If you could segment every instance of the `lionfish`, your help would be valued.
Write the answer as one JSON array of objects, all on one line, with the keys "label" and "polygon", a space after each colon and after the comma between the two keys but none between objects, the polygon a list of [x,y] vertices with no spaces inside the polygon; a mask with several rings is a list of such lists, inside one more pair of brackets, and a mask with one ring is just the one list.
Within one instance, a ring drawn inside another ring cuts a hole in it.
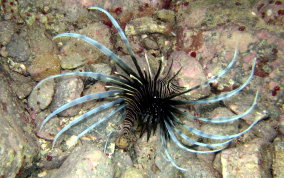
[{"label": "lionfish", "polygon": [[[153,73],[147,58],[146,59],[148,69],[142,69],[137,60],[126,36],[118,23],[109,12],[99,7],[91,7],[88,9],[97,10],[105,14],[113,24],[125,45],[135,67],[136,71],[134,70],[117,55],[105,46],[97,41],[86,36],[75,33],[60,33],[52,39],[57,39],[63,37],[71,37],[83,40],[88,43],[94,46],[117,64],[121,68],[124,73],[120,73],[116,72],[116,76],[90,72],[78,72],[66,73],[50,76],[38,83],[37,87],[47,80],[64,76],[80,76],[89,77],[99,81],[106,82],[112,90],[87,95],[76,99],[62,106],[55,110],[45,118],[41,125],[41,129],[52,117],[65,110],[76,105],[92,100],[109,98],[113,98],[114,100],[90,110],[79,117],[72,121],[58,132],[53,141],[53,146],[61,135],[73,126],[89,116],[92,116],[106,109],[113,107],[114,109],[100,120],[96,122],[81,133],[73,140],[74,145],[79,138],[109,119],[118,112],[125,111],[125,117],[123,121],[122,134],[127,134],[136,122],[141,129],[141,137],[145,132],[148,138],[155,134],[158,127],[160,132],[160,139],[164,153],[171,164],[179,170],[186,171],[186,169],[179,167],[172,158],[167,148],[167,143],[171,140],[180,148],[186,151],[194,153],[212,153],[219,152],[234,139],[249,131],[259,120],[254,121],[248,128],[239,133],[225,136],[212,134],[207,133],[184,124],[178,117],[185,116],[190,119],[210,123],[218,124],[231,122],[239,119],[247,115],[254,110],[257,103],[258,93],[257,91],[252,105],[244,112],[238,115],[213,118],[207,118],[195,116],[181,111],[180,106],[210,103],[221,101],[237,94],[249,84],[253,77],[256,64],[256,59],[254,59],[251,72],[249,77],[242,85],[235,89],[221,94],[217,96],[194,100],[185,100],[179,99],[181,96],[194,90],[207,86],[215,80],[226,74],[236,61],[238,56],[238,50],[235,51],[232,61],[221,71],[218,74],[207,81],[191,88],[187,89],[178,85],[175,81],[180,71],[180,70],[174,74],[171,73],[173,62],[171,64],[167,72],[163,72],[162,63],[160,59],[157,71]],[[197,141],[190,138],[178,128],[181,127],[200,137],[215,140],[223,140],[219,143],[210,144]],[[179,137],[197,146],[212,148],[208,151],[200,151],[184,145],[178,138]]]}]

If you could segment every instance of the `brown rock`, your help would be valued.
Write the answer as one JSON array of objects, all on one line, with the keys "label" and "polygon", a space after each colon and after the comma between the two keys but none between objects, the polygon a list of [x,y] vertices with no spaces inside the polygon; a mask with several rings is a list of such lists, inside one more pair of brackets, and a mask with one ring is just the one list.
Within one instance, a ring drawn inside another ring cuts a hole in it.
[{"label": "brown rock", "polygon": [[283,137],[282,139],[278,137],[274,140],[273,145],[273,150],[274,148],[273,157],[273,175],[275,178],[279,178],[284,177],[284,146]]},{"label": "brown rock", "polygon": [[114,171],[113,166],[111,160],[104,155],[101,151],[97,150],[91,145],[85,145],[85,146],[75,149],[58,170],[53,173],[54,174],[49,177],[60,177],[64,178],[71,177],[97,177],[112,178],[114,174]]},{"label": "brown rock", "polygon": [[[195,59],[186,54],[185,52],[181,51],[176,51],[171,54],[169,61],[174,60],[172,71],[174,73],[175,73],[182,67],[180,74],[177,76],[180,86],[184,87],[187,89],[193,87],[202,83],[203,82],[207,81],[207,79],[202,68],[202,67],[199,62]],[[197,98],[208,95],[210,91],[208,87],[200,89],[184,94],[193,98]]]},{"label": "brown rock", "polygon": [[16,97],[14,93],[10,87],[10,81],[9,72],[7,71],[0,65],[0,114],[1,112],[0,120],[1,126],[0,133],[1,137],[0,142],[0,177],[16,177],[17,174],[20,178],[20,169],[22,173],[33,164],[34,158],[35,160],[38,153],[38,147],[35,142],[35,138],[30,132],[31,128],[29,124],[32,118],[25,112],[24,106],[22,102]]},{"label": "brown rock", "polygon": [[[53,111],[65,104],[71,102],[71,101],[80,97],[84,87],[83,82],[79,77],[64,77],[57,80],[57,82],[54,97],[51,106],[51,108]],[[80,104],[78,105],[77,105],[59,113],[60,116],[75,116],[80,110],[82,105]]]},{"label": "brown rock", "polygon": [[252,175],[254,177],[265,177],[267,178],[272,177],[270,170],[272,162],[272,150],[269,142],[259,139],[255,139],[251,141],[251,142],[238,147],[225,150],[221,152],[222,173],[224,178],[231,177],[248,177],[248,175]]},{"label": "brown rock", "polygon": [[35,80],[39,81],[49,76],[59,74],[60,72],[60,62],[56,54],[48,53],[37,57],[33,60],[31,65],[29,66],[28,71]]}]

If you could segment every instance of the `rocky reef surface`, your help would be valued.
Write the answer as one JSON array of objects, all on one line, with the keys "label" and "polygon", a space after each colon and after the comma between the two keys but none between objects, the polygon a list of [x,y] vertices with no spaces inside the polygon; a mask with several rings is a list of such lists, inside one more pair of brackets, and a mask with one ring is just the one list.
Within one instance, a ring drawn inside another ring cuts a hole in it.
[{"label": "rocky reef surface", "polygon": [[[1,0],[0,5],[1,10],[0,21],[0,148],[0,177],[170,177],[268,177],[284,177],[284,72],[284,1],[256,0],[223,0],[219,1],[209,0],[66,0],[27,1],[17,0]],[[37,89],[33,89],[37,82],[51,75],[73,71],[89,71],[110,74],[119,69],[112,62],[98,50],[82,41],[68,38],[52,40],[53,36],[63,32],[73,32],[83,34],[99,41],[132,65],[125,46],[109,19],[99,12],[86,10],[90,6],[99,6],[109,11],[118,21],[125,32],[140,63],[145,64],[144,56],[146,52],[153,68],[157,68],[157,59],[165,56],[164,67],[170,66],[170,61],[174,59],[173,72],[183,68],[178,78],[179,84],[186,87],[194,86],[207,80],[223,69],[232,59],[235,49],[239,49],[239,58],[234,67],[223,77],[209,86],[191,93],[186,98],[194,99],[233,90],[242,84],[250,73],[253,59],[258,58],[253,81],[238,95],[221,103],[201,105],[185,108],[185,111],[201,117],[213,117],[243,113],[252,103],[255,92],[259,90],[259,99],[256,110],[233,125],[213,125],[182,118],[187,125],[216,134],[236,133],[246,128],[257,118],[264,118],[252,130],[234,141],[224,150],[215,154],[196,154],[185,152],[176,147],[174,143],[169,143],[169,150],[176,163],[187,169],[187,172],[182,172],[173,167],[164,157],[158,135],[152,136],[148,142],[146,135],[135,141],[116,139],[115,134],[120,128],[123,115],[116,115],[113,119],[81,138],[77,146],[70,146],[70,140],[88,126],[102,118],[109,110],[103,112],[75,126],[64,134],[52,150],[52,141],[59,130],[75,118],[92,108],[104,104],[104,100],[86,103],[69,109],[52,118],[43,129],[39,129],[44,118],[62,104],[87,94],[106,91],[105,84],[82,77],[66,77],[46,82]],[[105,148],[105,140],[109,141]]]}]

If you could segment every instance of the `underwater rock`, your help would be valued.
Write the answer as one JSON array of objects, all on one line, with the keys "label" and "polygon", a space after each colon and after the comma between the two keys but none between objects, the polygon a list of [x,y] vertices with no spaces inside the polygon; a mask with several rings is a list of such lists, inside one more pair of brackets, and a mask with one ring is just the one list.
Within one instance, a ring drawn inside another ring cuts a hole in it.
[{"label": "underwater rock", "polygon": [[175,22],[175,12],[171,10],[162,9],[162,10],[157,11],[155,15],[157,16],[157,18],[161,20],[166,22],[173,23]]},{"label": "underwater rock", "polygon": [[1,157],[0,166],[0,177],[12,177],[21,176],[21,172],[22,173],[33,165],[33,161],[36,159],[39,149],[35,141],[36,139],[32,133],[31,128],[32,119],[26,111],[24,106],[22,102],[16,97],[13,91],[10,87],[10,80],[9,72],[0,65],[0,105],[0,111],[1,115],[0,120],[1,126],[0,133],[1,137],[0,142],[0,159]]},{"label": "underwater rock", "polygon": [[126,171],[122,174],[120,178],[135,178],[133,177],[138,178],[144,178],[147,176],[143,175],[142,171],[139,170],[139,169],[132,167],[127,167]]},{"label": "underwater rock", "polygon": [[270,169],[272,164],[272,148],[270,143],[258,138],[235,148],[230,148],[222,151],[221,153],[222,173],[223,177],[247,177],[248,175],[252,175],[255,177],[268,177],[266,178],[272,177]]},{"label": "underwater rock", "polygon": [[[155,164],[155,158],[157,153],[159,149],[157,143],[159,140],[159,136],[156,136],[160,134],[156,134],[156,135],[150,137],[148,143],[147,140],[147,134],[145,134],[139,139],[138,139],[134,146],[134,148],[136,155],[137,165],[136,167],[145,172],[147,176],[152,177],[153,177],[153,173],[151,170],[152,165]],[[159,130],[156,131],[159,132]]]},{"label": "underwater rock", "polygon": [[189,159],[184,163],[183,167],[189,170],[183,173],[184,177],[190,178],[203,177],[221,178],[222,177],[217,170],[214,169],[211,164],[209,164],[196,158],[194,159]]},{"label": "underwater rock", "polygon": [[13,60],[16,62],[22,62],[27,61],[31,54],[29,46],[27,42],[21,35],[15,34],[14,34],[11,39],[11,41],[7,44],[7,48],[6,51],[8,52],[8,56],[13,57]]},{"label": "underwater rock", "polygon": [[126,25],[125,29],[125,33],[128,35],[135,35],[151,33],[157,33],[168,34],[169,32],[169,27],[167,24],[160,22],[162,23],[159,23],[152,18],[150,17],[140,17],[142,18],[137,18],[131,21]]},{"label": "underwater rock", "polygon": [[180,27],[190,27],[194,28],[195,27],[200,28],[200,27],[205,20],[207,8],[209,7],[204,6],[202,7],[198,7],[192,8],[188,7],[180,8],[180,10],[178,11],[176,16],[177,20],[177,26]]},{"label": "underwater rock", "polygon": [[148,37],[147,37],[142,40],[144,41],[142,41],[146,49],[152,49],[156,50],[160,48],[159,47],[156,41]]},{"label": "underwater rock", "polygon": [[283,138],[278,137],[274,140],[273,145],[273,150],[274,148],[273,157],[273,165],[272,163],[273,171],[273,177],[275,178],[279,178],[284,177],[284,143]]},{"label": "underwater rock", "polygon": [[[174,51],[169,58],[168,67],[173,59],[174,60],[173,67],[173,72],[177,72],[181,67],[181,70],[178,76],[178,82],[180,86],[183,86],[187,88],[195,87],[195,86],[200,84],[203,82],[207,81],[207,79],[202,68],[202,67],[199,62],[195,59],[186,54],[184,51]],[[202,88],[185,94],[186,96],[191,97],[193,97],[190,99],[195,99],[209,95],[210,91],[210,87],[205,87],[207,88]]]},{"label": "underwater rock", "polygon": [[[105,84],[101,82],[96,82],[96,83],[92,85],[83,92],[83,96],[85,96],[89,94],[93,94],[98,92],[102,92],[106,91],[105,88]],[[99,104],[98,102],[91,101],[83,103],[82,110],[85,110],[86,111],[93,108]]]},{"label": "underwater rock", "polygon": [[94,149],[93,145],[83,145],[85,146],[75,148],[73,151],[64,162],[60,168],[50,175],[50,177],[60,177],[64,178],[73,177],[96,177],[113,178],[114,174],[114,168],[111,159],[107,158],[107,157],[102,151],[95,149]]},{"label": "underwater rock", "polygon": [[32,62],[32,64],[28,67],[28,71],[32,77],[34,79],[38,81],[39,81],[51,75],[55,75],[60,73],[60,62],[56,54],[48,53],[36,57]]},{"label": "underwater rock", "polygon": [[[46,123],[45,128],[44,126],[41,130],[40,128],[43,121],[43,120],[51,113],[46,110],[37,114],[37,116],[35,120],[36,128],[36,135],[40,138],[42,138],[46,140],[52,141],[60,128],[60,121],[62,122],[63,119],[56,116],[52,118],[49,122]],[[46,149],[47,147],[46,143],[43,147],[43,145],[40,146]]]},{"label": "underwater rock", "polygon": [[212,164],[213,168],[216,169],[220,174],[222,171],[221,156],[221,152],[220,152],[216,154],[214,160]]},{"label": "underwater rock", "polygon": [[[31,92],[33,87],[35,84],[35,82],[30,78],[32,77],[26,77],[16,72],[14,72],[10,71],[10,76],[11,78],[10,85],[13,91],[15,92],[19,99],[23,99],[27,97]],[[8,67],[5,65],[3,65],[3,68],[6,68],[6,71]]]},{"label": "underwater rock", "polygon": [[[226,123],[222,123],[218,124],[208,123],[204,124],[201,126],[201,130],[206,131],[206,133],[208,133],[218,135],[229,135],[236,134],[240,132],[238,127],[239,123],[239,120],[237,120],[232,122]],[[228,109],[223,107],[219,107],[210,112],[208,118],[214,118],[212,119],[219,117],[234,116],[234,114]],[[205,138],[206,142],[210,143],[221,142],[221,140],[206,139]],[[221,148],[219,147],[215,147],[214,149]],[[223,146],[225,147],[229,145],[227,144]]]},{"label": "underwater rock", "polygon": [[103,63],[100,63],[96,64],[91,64],[88,66],[90,71],[92,72],[99,73],[107,75],[110,75],[111,73],[111,67],[107,64]]},{"label": "underwater rock", "polygon": [[37,88],[32,91],[28,99],[28,103],[29,107],[33,108],[36,113],[40,112],[40,111],[45,109],[48,107],[52,100],[52,98],[54,94],[55,83],[54,80],[50,80],[45,82]]},{"label": "underwater rock", "polygon": [[[84,8],[84,3],[81,1],[68,0],[64,0],[62,1],[58,1],[61,2],[57,4],[56,8],[60,10],[59,11],[65,14],[65,18],[64,21],[68,21],[74,23],[81,21],[87,18],[88,11],[87,10],[85,6]],[[55,4],[54,1],[53,4]]]},{"label": "underwater rock", "polygon": [[282,114],[281,116],[280,114],[279,125],[279,130],[282,135],[284,135],[284,114]]},{"label": "underwater rock", "polygon": [[[177,31],[177,48],[178,50],[182,50],[188,53],[191,52],[191,57],[195,58],[197,55],[198,50],[203,47],[205,39],[202,31],[200,31],[192,30],[191,28],[183,27],[179,27],[179,28]],[[202,55],[203,57],[203,54]]]},{"label": "underwater rock", "polygon": [[58,52],[55,50],[55,43],[51,40],[49,36],[46,35],[48,34],[47,31],[42,26],[38,25],[34,25],[29,28],[27,33],[30,34],[26,37],[29,39],[29,44],[31,52],[36,56],[49,53],[54,53]]},{"label": "underwater rock", "polygon": [[10,21],[0,21],[0,30],[1,28],[0,35],[0,44],[5,45],[10,41],[15,31],[15,25]]},{"label": "underwater rock", "polygon": [[[79,77],[63,77],[59,79],[57,79],[57,80],[55,92],[51,106],[51,108],[53,111],[63,105],[75,99],[80,97],[84,87],[83,82]],[[74,107],[72,107],[58,114],[61,116],[75,116],[80,110],[82,105],[78,105]]]},{"label": "underwater rock", "polygon": [[130,10],[134,11],[138,8],[139,4],[143,4],[141,2],[141,0],[134,0],[130,1],[122,0],[118,0],[112,1],[114,0],[109,1],[101,0],[97,0],[96,3],[100,4],[97,6],[102,7],[105,9],[116,8],[120,7],[124,10],[132,9]]},{"label": "underwater rock", "polygon": [[61,56],[60,57],[60,64],[63,69],[75,69],[84,65],[86,60],[87,59],[78,53],[73,53],[65,57]]},{"label": "underwater rock", "polygon": [[[95,63],[99,59],[101,60],[106,58],[103,53],[102,53],[96,48],[89,45],[91,44],[86,44],[86,42],[85,41],[72,38],[68,39],[62,37],[61,41],[65,42],[60,50],[60,55],[61,67],[65,69],[74,69],[79,67],[87,63]],[[99,43],[103,44],[112,51],[112,44],[110,40],[111,33],[110,32],[109,27],[101,23],[93,23],[82,29],[77,32],[80,34],[85,35],[93,39],[96,39]],[[55,40],[55,41],[60,42],[59,40]]]},{"label": "underwater rock", "polygon": [[125,150],[124,150],[120,149],[122,150],[117,150],[114,152],[113,159],[112,158],[115,167],[116,169],[115,173],[115,177],[120,177],[122,173],[123,175],[125,171],[125,170],[133,167],[133,162],[130,156],[130,152]]},{"label": "underwater rock", "polygon": [[[215,158],[215,154],[196,154],[196,155],[199,160],[209,164],[210,165],[212,165],[214,169],[213,163],[213,162]],[[201,151],[209,151],[213,148],[203,147],[199,147],[198,150]]]},{"label": "underwater rock", "polygon": [[253,129],[254,134],[258,136],[258,137],[263,139],[264,140],[273,141],[275,137],[276,137],[278,133],[274,127],[272,126],[270,121],[269,120],[267,121],[263,121],[257,124]]}]

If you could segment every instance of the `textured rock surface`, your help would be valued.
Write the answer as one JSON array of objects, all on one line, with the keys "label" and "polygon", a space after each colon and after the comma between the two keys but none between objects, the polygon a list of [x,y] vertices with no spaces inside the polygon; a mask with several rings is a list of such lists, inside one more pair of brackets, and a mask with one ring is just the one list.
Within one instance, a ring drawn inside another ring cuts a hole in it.
[{"label": "textured rock surface", "polygon": [[32,77],[26,77],[15,72],[11,72],[10,74],[12,79],[11,82],[11,87],[13,90],[17,95],[19,99],[23,99],[27,97],[31,93],[32,89],[35,84],[35,82],[30,78]]},{"label": "textured rock surface", "polygon": [[14,34],[12,37],[11,41],[7,44],[7,49],[8,55],[14,58],[16,62],[23,62],[27,60],[30,56],[30,49],[28,44],[26,40],[21,36],[17,34]]},{"label": "textured rock surface", "polygon": [[[38,130],[43,119],[60,105],[51,108],[50,101],[58,103],[60,99],[67,102],[79,96],[105,90],[105,84],[82,78],[85,88],[75,89],[61,86],[61,95],[76,95],[76,97],[52,96],[52,86],[47,90],[48,98],[38,95],[33,91],[28,100],[29,106],[36,107],[37,116],[28,107],[30,118],[18,113],[26,99],[34,84],[29,77],[20,74],[31,75],[33,79],[40,80],[50,75],[60,73],[60,67],[89,71],[110,73],[119,69],[100,52],[83,41],[72,38],[62,38],[52,41],[54,35],[64,32],[74,32],[84,34],[101,42],[117,54],[133,68],[133,63],[126,57],[128,53],[114,27],[106,16],[97,11],[87,11],[86,7],[93,5],[105,8],[117,19],[123,30],[130,27],[134,35],[127,36],[142,68],[148,68],[143,57],[146,52],[151,65],[156,72],[159,57],[165,56],[164,64],[170,65],[169,57],[174,60],[174,72],[183,67],[178,79],[185,86],[193,86],[217,74],[226,67],[233,57],[235,48],[239,49],[239,56],[236,63],[228,73],[203,90],[191,92],[193,98],[203,96],[216,96],[239,87],[249,76],[253,59],[258,58],[254,77],[250,84],[235,97],[213,104],[188,106],[183,110],[194,115],[205,117],[225,116],[223,114],[240,114],[250,106],[257,90],[259,94],[257,107],[251,114],[243,118],[233,127],[213,126],[186,118],[181,118],[186,124],[195,128],[218,134],[228,134],[234,130],[244,130],[256,119],[265,118],[250,131],[233,141],[227,149],[216,154],[204,155],[196,155],[183,151],[171,142],[168,146],[169,152],[179,166],[189,168],[189,172],[180,172],[165,159],[164,149],[160,149],[159,135],[153,136],[149,142],[143,137],[136,142],[127,143],[129,147],[122,149],[115,148],[115,139],[120,130],[122,114],[114,117],[80,139],[76,147],[91,143],[102,151],[109,134],[114,133],[110,138],[106,153],[108,157],[113,159],[115,169],[112,175],[118,177],[125,175],[140,175],[139,171],[144,175],[151,177],[229,177],[228,172],[234,176],[249,175],[269,177],[272,172],[274,177],[282,176],[283,163],[282,154],[282,141],[280,135],[284,133],[283,125],[284,53],[283,8],[284,0],[276,1],[261,0],[257,1],[234,0],[230,1],[186,0],[181,1],[139,0],[128,1],[124,0],[53,0],[39,1],[35,0],[25,1],[8,0],[1,3],[1,14],[6,21],[0,21],[0,49],[0,62],[12,61],[16,63],[13,67],[13,71],[18,71],[20,75],[12,75],[5,83],[1,79],[0,88],[6,91],[0,93],[1,99],[13,89],[13,100],[9,100],[10,105],[0,103],[0,108],[13,108],[4,117],[10,120],[2,122],[1,136],[5,133],[0,146],[5,148],[16,139],[22,140],[28,132],[17,132],[20,128],[15,126],[14,122],[26,129],[27,124],[21,122],[35,123],[37,127],[31,130],[37,134],[37,140],[42,149],[39,158],[33,161],[38,167],[30,166],[33,153],[27,144],[20,142],[13,143],[6,155],[1,154],[1,165],[5,165],[3,170],[9,172],[13,178],[17,172],[19,176],[41,177],[45,175],[53,175],[49,169],[58,169],[73,149],[66,149],[71,135],[76,134],[100,119],[111,110],[107,110],[87,119],[69,130],[60,139],[52,151],[50,143],[61,128],[88,110],[109,101],[92,101],[81,108],[72,108],[75,116],[69,117],[56,116],[49,121],[42,130]],[[90,163],[83,161],[85,165],[76,173],[89,176],[84,172]],[[186,131],[181,129],[187,135],[199,141],[206,141]],[[273,154],[273,166],[271,166],[271,158],[265,148]],[[81,158],[76,152],[78,160],[71,163],[80,164]],[[192,147],[201,150],[209,150],[208,148]],[[60,176],[59,171],[55,170],[54,176]],[[101,166],[96,172],[105,171]],[[274,149],[270,150],[269,145],[273,143]],[[18,66],[23,67],[22,70],[16,70]],[[35,168],[42,172],[38,175]],[[60,61],[57,55],[57,49],[59,51]],[[21,149],[28,151],[21,154]],[[25,74],[25,66],[29,68]],[[185,145],[192,146],[184,141]]]},{"label": "textured rock surface", "polygon": [[37,113],[47,108],[51,102],[53,97],[54,93],[55,84],[53,79],[47,81],[41,85],[36,89],[33,89],[33,90],[29,96],[28,101],[28,103],[29,107],[33,108]]},{"label": "textured rock surface", "polygon": [[283,113],[280,117],[279,122],[279,130],[282,135],[284,135],[284,115]]},{"label": "textured rock surface", "polygon": [[137,160],[138,168],[141,170],[145,170],[145,174],[149,176],[153,176],[153,172],[151,170],[152,165],[155,164],[155,159],[156,153],[158,149],[155,143],[159,141],[159,137],[157,136],[152,136],[149,140],[148,142],[144,142],[147,140],[147,137],[145,133],[144,136],[140,139],[137,142],[134,146],[135,151],[137,155]]},{"label": "textured rock surface", "polygon": [[[54,110],[63,105],[75,99],[80,97],[83,90],[83,81],[78,77],[63,77],[59,79],[58,78],[56,85],[55,93],[54,95],[54,99],[51,105],[52,110]],[[71,108],[60,113],[60,116],[72,116],[77,115],[81,108],[81,105],[77,105],[77,106]]]},{"label": "textured rock surface", "polygon": [[223,177],[236,177],[238,176],[243,177],[247,177],[248,175],[252,175],[258,177],[272,177],[270,170],[272,163],[272,148],[270,143],[266,141],[259,139],[255,139],[250,142],[236,148],[232,148],[222,151],[221,156],[222,169],[222,173]]},{"label": "textured rock surface", "polygon": [[52,177],[67,177],[99,177],[112,178],[114,174],[114,169],[111,160],[104,155],[101,151],[97,150],[91,145],[86,145],[75,149],[64,162],[62,166],[56,171],[49,176]]},{"label": "textured rock surface", "polygon": [[0,33],[0,43],[4,45],[5,45],[10,41],[12,36],[15,31],[14,27],[15,29],[15,27],[13,23],[9,21],[1,21],[0,24],[0,29],[2,29]]},{"label": "textured rock surface", "polygon": [[163,21],[169,22],[170,23],[174,23],[175,19],[175,12],[170,10],[163,9],[159,11],[156,12],[158,13],[154,14],[158,17],[157,18]]},{"label": "textured rock surface", "polygon": [[100,73],[107,75],[110,75],[111,73],[111,69],[109,65],[104,63],[100,63],[96,64],[93,64],[89,65],[89,68],[91,72]]},{"label": "textured rock surface", "polygon": [[[133,162],[128,151],[122,150],[116,150],[114,153],[112,161],[114,162],[115,172],[115,177],[119,177],[123,174],[125,174],[125,171],[128,169],[132,169],[133,167]],[[134,170],[135,172],[137,171],[135,170]],[[139,174],[139,173],[140,172],[136,173]]]},{"label": "textured rock surface", "polygon": [[[208,123],[204,124],[201,126],[201,130],[205,131],[207,133],[218,135],[230,135],[239,133],[239,127],[238,129],[239,121],[240,120],[236,120],[236,121],[228,123],[214,124]],[[211,112],[210,113],[209,118],[221,117],[232,116],[234,115],[231,111],[226,108],[217,108]],[[210,143],[214,143],[218,142],[218,143],[222,140],[205,139]],[[229,145],[224,145],[224,147],[228,146]]]},{"label": "textured rock surface", "polygon": [[39,81],[51,75],[55,75],[60,73],[60,62],[57,55],[51,53],[47,53],[47,54],[40,55],[35,58],[32,62],[28,69],[28,71],[33,78],[38,81]]},{"label": "textured rock surface", "polygon": [[[101,82],[96,82],[96,83],[92,85],[83,92],[83,96],[100,92],[104,92],[105,90],[105,84]],[[98,102],[96,101],[88,101],[90,102],[85,102],[82,107],[82,109],[86,111],[93,108],[97,105],[98,105]]]},{"label": "textured rock surface", "polygon": [[[60,55],[61,67],[65,69],[74,69],[84,65],[84,64],[89,63],[93,63],[97,61],[99,59],[104,57],[104,54],[99,51],[99,50],[82,40],[71,38],[67,38],[66,43],[65,43],[60,51]],[[91,24],[75,33],[83,34],[93,39],[94,39],[105,46],[110,49],[112,49],[112,46],[110,41],[110,37],[111,35],[109,30],[107,26],[101,23],[93,23],[95,24]],[[61,38],[56,40],[57,41],[62,40],[65,38]]]},{"label": "textured rock surface", "polygon": [[18,99],[13,91],[10,87],[10,83],[11,77],[8,70],[4,69],[0,64],[0,104],[0,114],[1,112],[0,120],[1,126],[0,133],[1,137],[0,142],[0,159],[1,157],[0,166],[0,177],[15,177],[16,175],[20,176],[22,171],[24,170],[33,166],[34,166],[32,161],[35,159],[39,150],[38,149],[34,135],[32,135],[30,122],[32,118],[26,113],[23,103]]},{"label": "textured rock surface", "polygon": [[184,166],[188,171],[183,174],[185,175],[183,176],[192,178],[199,177],[204,177],[217,178],[221,178],[221,175],[209,164],[205,162],[201,161],[197,159],[189,159],[189,160],[185,162],[185,166]]},{"label": "textured rock surface", "polygon": [[273,145],[273,149],[274,153],[273,154],[273,166],[272,164],[273,172],[273,177],[279,178],[284,176],[284,145],[283,138],[280,138],[278,137],[274,140]]},{"label": "textured rock surface", "polygon": [[[169,65],[172,59],[173,61],[174,59],[173,68],[173,73],[176,73],[181,68],[180,74],[178,76],[178,82],[180,86],[184,86],[187,89],[194,87],[202,83],[203,82],[207,81],[207,79],[202,68],[202,67],[199,62],[182,51],[176,51],[171,54],[171,55],[169,59]],[[209,94],[209,87],[198,90],[196,90],[186,94],[187,95],[196,99],[197,98],[203,97]]]},{"label": "textured rock surface", "polygon": [[259,0],[254,6],[253,11],[259,18],[263,20],[268,24],[279,25],[277,26],[283,27],[284,21],[284,16],[283,18],[284,12],[284,2],[282,1],[275,1]]},{"label": "textured rock surface", "polygon": [[143,178],[145,177],[141,171],[135,168],[129,167],[128,167],[125,172],[121,175],[121,178],[135,178],[133,177],[138,178]]},{"label": "textured rock surface", "polygon": [[44,27],[35,25],[28,29],[28,32],[29,36],[27,37],[29,40],[29,44],[31,52],[36,56],[38,56],[52,53],[56,53],[55,46],[55,42],[54,44],[51,38],[46,31],[46,30]]},{"label": "textured rock surface", "polygon": [[128,24],[127,25],[125,29],[125,33],[128,35],[136,35],[148,33],[160,33],[165,34],[169,32],[169,28],[166,24],[157,22],[152,18],[148,17],[141,17],[143,18],[138,18],[134,20],[133,20]]},{"label": "textured rock surface", "polygon": [[36,133],[39,138],[42,138],[49,141],[53,140],[55,136],[60,129],[60,121],[63,120],[55,116],[50,121],[46,123],[42,129],[40,129],[41,126],[43,121],[50,113],[51,112],[44,111],[39,113],[38,112],[35,123],[36,125]]}]

